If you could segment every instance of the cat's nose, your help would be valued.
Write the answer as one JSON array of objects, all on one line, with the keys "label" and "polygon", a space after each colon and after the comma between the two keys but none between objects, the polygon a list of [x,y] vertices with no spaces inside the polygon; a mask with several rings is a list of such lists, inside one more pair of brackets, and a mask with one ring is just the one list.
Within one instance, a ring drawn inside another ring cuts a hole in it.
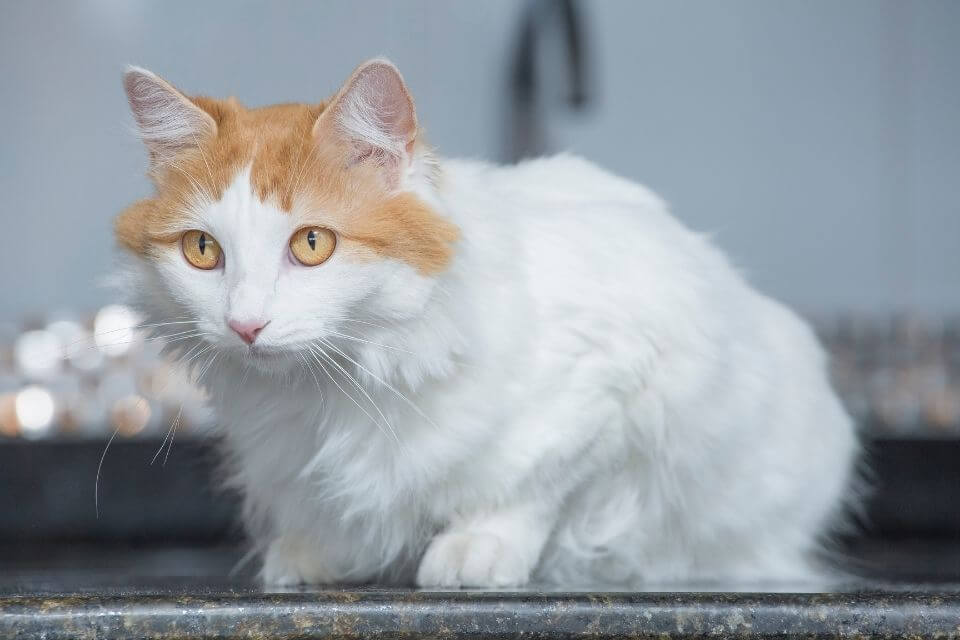
[{"label": "cat's nose", "polygon": [[259,334],[268,322],[256,321],[245,321],[229,320],[228,325],[241,339],[248,344],[253,344]]}]

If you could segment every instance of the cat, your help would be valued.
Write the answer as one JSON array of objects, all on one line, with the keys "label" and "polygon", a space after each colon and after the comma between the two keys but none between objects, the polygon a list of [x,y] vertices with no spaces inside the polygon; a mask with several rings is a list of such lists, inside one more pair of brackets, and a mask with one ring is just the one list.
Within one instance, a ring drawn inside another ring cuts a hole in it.
[{"label": "cat", "polygon": [[246,108],[235,100],[189,97],[150,71],[129,67],[123,83],[148,156],[155,193],[124,210],[115,221],[124,289],[179,360],[192,367],[218,413],[231,484],[244,494],[243,518],[268,585],[384,582],[434,587],[511,587],[536,582],[565,586],[692,581],[798,580],[822,575],[817,552],[850,505],[860,447],[855,428],[829,384],[825,355],[809,327],[790,310],[752,289],[708,239],[685,228],[654,193],[567,153],[506,166],[440,158],[424,140],[410,92],[395,65],[376,58],[359,66],[329,102]]}]

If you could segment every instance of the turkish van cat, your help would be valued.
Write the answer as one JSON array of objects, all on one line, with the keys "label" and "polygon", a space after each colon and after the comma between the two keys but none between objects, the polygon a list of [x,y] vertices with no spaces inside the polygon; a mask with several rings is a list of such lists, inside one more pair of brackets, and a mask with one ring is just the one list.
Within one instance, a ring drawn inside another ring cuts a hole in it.
[{"label": "turkish van cat", "polygon": [[434,587],[505,587],[537,582],[567,586],[713,580],[793,580],[818,576],[817,551],[844,510],[859,449],[854,427],[828,381],[825,355],[808,326],[788,309],[751,288],[714,246],[673,218],[656,194],[569,154],[503,167],[439,157],[424,140],[409,90],[394,65],[378,58],[361,65],[328,102],[247,108],[236,101],[187,96],[148,70],[129,68],[124,85],[149,158],[154,194],[123,211],[114,226],[125,255],[121,276],[133,301],[180,361],[191,366],[219,415],[232,484],[244,494],[244,519],[268,584],[389,582]]}]

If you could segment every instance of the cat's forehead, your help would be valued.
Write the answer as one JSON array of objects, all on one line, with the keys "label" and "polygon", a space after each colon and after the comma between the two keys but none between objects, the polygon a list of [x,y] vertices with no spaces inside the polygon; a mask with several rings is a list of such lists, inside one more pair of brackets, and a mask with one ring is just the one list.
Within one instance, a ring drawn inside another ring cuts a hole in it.
[{"label": "cat's forehead", "polygon": [[[250,186],[262,201],[273,200],[283,211],[291,211],[296,192],[310,186],[308,164],[321,161],[312,153],[315,149],[312,133],[313,125],[324,108],[324,104],[282,104],[253,109],[245,108],[233,99],[222,101],[196,97],[195,103],[209,113],[218,126],[216,137],[200,145],[196,154],[182,168],[189,174],[185,176],[172,167],[164,178],[175,182],[189,177],[201,184],[209,183],[213,198],[217,200],[243,170],[249,169]],[[292,178],[297,175],[297,169],[301,169],[299,181]]]}]

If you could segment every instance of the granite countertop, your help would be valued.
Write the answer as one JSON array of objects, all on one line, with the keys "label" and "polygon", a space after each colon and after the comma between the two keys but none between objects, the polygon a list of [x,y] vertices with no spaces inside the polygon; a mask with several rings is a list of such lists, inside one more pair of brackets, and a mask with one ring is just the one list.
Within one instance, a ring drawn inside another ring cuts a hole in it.
[{"label": "granite countertop", "polygon": [[581,591],[552,591],[534,587],[520,591],[423,591],[379,588],[263,591],[246,572],[228,576],[240,553],[234,548],[212,547],[133,548],[102,546],[0,547],[0,637],[63,639],[98,638],[545,638],[862,637],[960,638],[960,580],[942,571],[958,555],[926,544],[898,555],[888,547],[867,555],[875,568],[923,565],[923,561],[939,565],[942,572],[925,582],[906,581],[902,572],[893,581],[877,577],[832,585],[738,585],[736,592],[725,585],[648,585],[644,591],[615,591],[599,587]]},{"label": "granite countertop", "polygon": [[632,593],[458,592],[423,592],[380,590],[352,590],[273,594],[217,589],[186,594],[178,592],[129,595],[11,596],[0,599],[0,635],[5,637],[84,638],[250,638],[517,638],[665,638],[739,637],[748,638],[822,637],[951,638],[960,636],[960,596],[954,593],[905,591],[816,594]]}]

